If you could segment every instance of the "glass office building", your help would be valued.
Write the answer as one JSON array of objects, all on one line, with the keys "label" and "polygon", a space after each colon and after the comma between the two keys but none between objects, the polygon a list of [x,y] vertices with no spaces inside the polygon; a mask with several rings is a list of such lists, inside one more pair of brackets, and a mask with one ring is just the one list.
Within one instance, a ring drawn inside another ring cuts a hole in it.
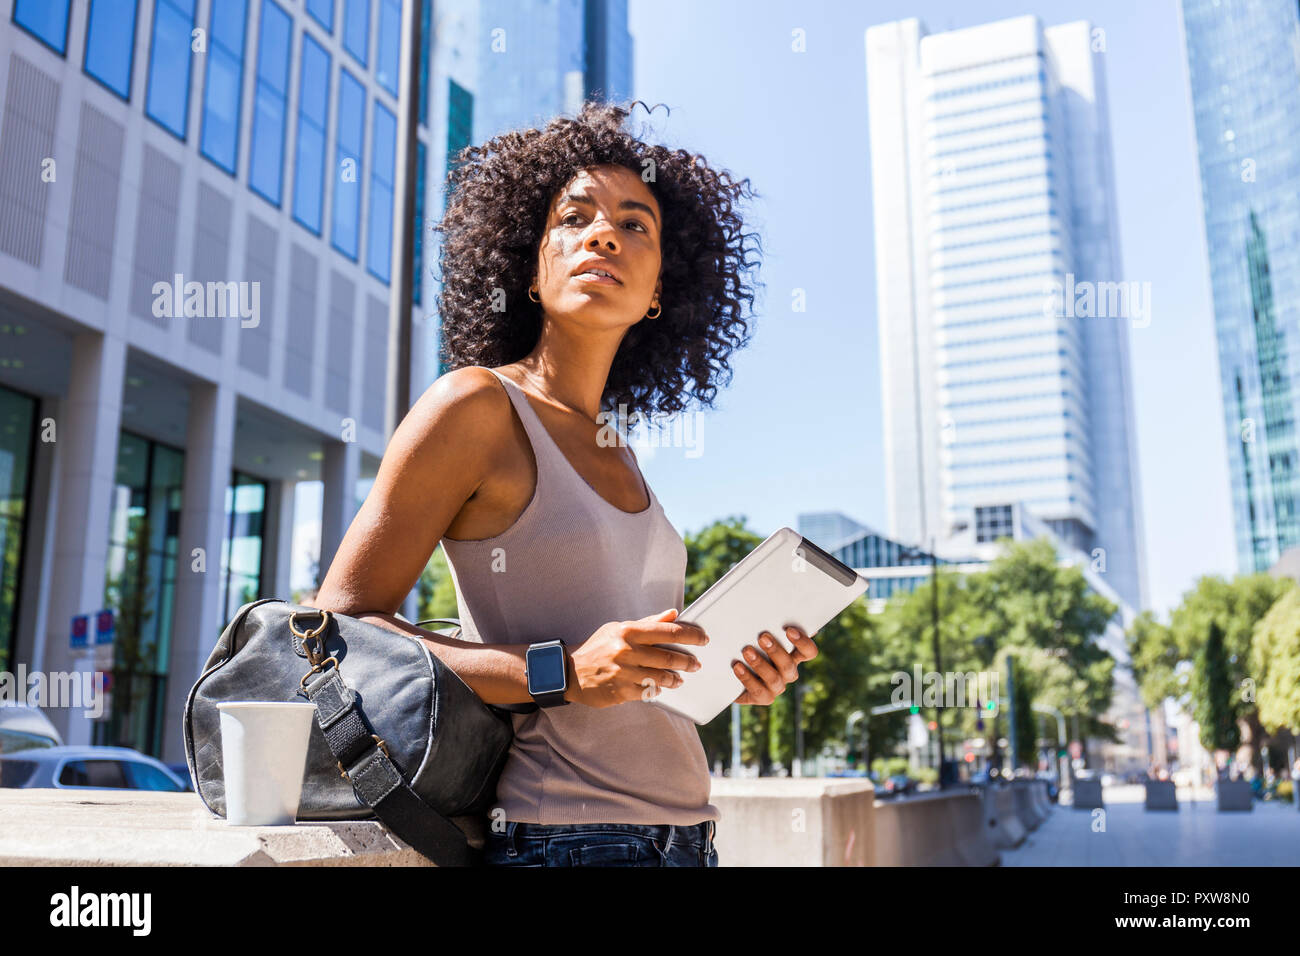
[{"label": "glass office building", "polygon": [[[181,721],[186,696],[234,610],[254,597],[293,598],[294,526],[319,524],[319,571],[326,570],[386,447],[394,226],[400,205],[403,16],[431,17],[432,0],[406,6],[401,0],[0,0],[0,486],[5,544],[0,557],[0,661],[48,672],[108,670],[111,700],[99,720],[71,707],[47,711],[68,743],[124,744],[175,762],[183,759]],[[114,612],[114,642],[105,660],[71,647],[72,619],[105,609]],[[320,515],[295,515],[295,488],[303,481],[322,482]],[[421,113],[420,143],[429,141],[429,114]]]},{"label": "glass office building", "polygon": [[1267,571],[1286,549],[1300,545],[1299,446],[1296,430],[1298,388],[1295,356],[1300,334],[1300,15],[1294,0],[1182,0],[1182,15],[1198,150],[1202,198],[1212,291],[1239,571]]},{"label": "glass office building", "polygon": [[865,35],[876,245],[877,317],[881,348],[887,501],[891,538],[948,553],[951,538],[995,518],[992,508],[1030,507],[1072,549],[1104,556],[1107,578],[1130,606],[1141,607],[1145,591],[1128,351],[1128,325],[1139,307],[1120,271],[1102,54],[1086,21],[1047,28],[1029,16],[932,35],[915,19],[871,27]]}]

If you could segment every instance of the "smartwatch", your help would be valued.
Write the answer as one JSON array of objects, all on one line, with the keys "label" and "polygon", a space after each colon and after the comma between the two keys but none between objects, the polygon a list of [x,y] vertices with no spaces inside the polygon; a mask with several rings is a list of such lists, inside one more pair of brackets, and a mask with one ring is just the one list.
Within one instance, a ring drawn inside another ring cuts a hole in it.
[{"label": "smartwatch", "polygon": [[557,706],[570,703],[564,696],[567,689],[567,654],[562,640],[530,644],[526,653],[526,667],[527,689],[539,707]]}]

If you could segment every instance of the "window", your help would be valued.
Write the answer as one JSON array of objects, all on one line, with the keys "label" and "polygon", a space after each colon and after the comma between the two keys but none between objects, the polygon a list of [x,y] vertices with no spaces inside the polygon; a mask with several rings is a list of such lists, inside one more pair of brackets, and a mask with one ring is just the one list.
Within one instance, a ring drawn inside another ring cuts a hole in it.
[{"label": "window", "polygon": [[415,215],[413,269],[413,305],[420,306],[422,301],[423,274],[422,253],[424,230],[426,148],[423,142],[417,142],[416,182],[415,191]]},{"label": "window", "polygon": [[399,0],[380,0],[376,73],[377,82],[396,97],[398,95],[399,83],[401,8]]},{"label": "window", "polygon": [[344,7],[343,40],[345,49],[356,58],[363,67],[369,63],[367,57],[369,38],[370,0],[343,0]]},{"label": "window", "polygon": [[243,605],[260,597],[268,488],[268,482],[234,471],[232,483],[227,489],[225,503],[227,527],[222,546],[221,568],[223,620],[230,621]]},{"label": "window", "polygon": [[123,98],[129,101],[135,38],[137,0],[92,0],[89,13],[83,69],[86,73]]},{"label": "window", "polygon": [[308,13],[322,25],[329,32],[333,33],[334,9],[334,0],[307,0],[306,5]]},{"label": "window", "polygon": [[975,508],[976,538],[976,543],[992,543],[1003,537],[1011,537],[1014,532],[1012,510],[1010,505],[1002,506],[984,506]]},{"label": "window", "polygon": [[[107,720],[94,721],[92,744],[130,747],[143,753],[158,755],[162,747],[167,685],[173,628],[185,457],[184,452],[124,431],[119,436],[106,557],[105,606],[115,611],[118,647],[114,665],[112,708]],[[125,659],[125,647],[138,649],[132,660]]]},{"label": "window", "polygon": [[367,231],[367,270],[386,283],[390,280],[395,167],[396,123],[395,116],[379,103],[375,103],[372,131],[372,156]]},{"label": "window", "polygon": [[200,147],[202,154],[232,175],[236,174],[242,94],[242,84],[248,0],[213,0],[210,19],[206,77]]},{"label": "window", "polygon": [[304,32],[302,42],[299,102],[294,187],[294,218],[314,233],[320,236],[322,224],[326,126],[328,114],[330,58],[327,52]]},{"label": "window", "polygon": [[335,167],[332,173],[334,181],[331,240],[333,246],[354,261],[358,258],[359,244],[359,222],[361,198],[361,160],[364,136],[365,94],[364,87],[346,70],[341,70],[338,96]]},{"label": "window", "polygon": [[13,22],[61,55],[65,55],[70,0],[15,0],[13,11]]},{"label": "window", "polygon": [[177,792],[183,792],[185,788],[179,786],[174,780],[161,770],[149,764],[137,761],[124,761],[122,765],[126,773],[130,787],[142,790]]},{"label": "window", "polygon": [[[22,788],[34,777],[40,765],[34,761],[11,759],[0,760],[0,788]],[[6,749],[6,753],[12,752]]]},{"label": "window", "polygon": [[[446,153],[447,159],[447,174],[450,174],[460,163],[456,160],[462,149],[470,145],[472,140],[473,116],[473,95],[453,80],[449,80]],[[449,191],[444,190],[444,214],[450,197]]]},{"label": "window", "polygon": [[290,55],[291,19],[273,0],[263,0],[261,16],[249,179],[250,188],[277,207],[281,204],[282,176]]},{"label": "window", "polygon": [[428,112],[429,51],[432,39],[430,35],[430,28],[432,0],[423,0],[421,7],[421,35],[422,40],[419,51],[419,95],[418,112],[419,122],[423,125],[429,125]]},{"label": "window", "polygon": [[155,6],[146,105],[146,114],[181,139],[186,139],[191,59],[191,33],[194,27],[195,0],[158,0]]},{"label": "window", "polygon": [[60,773],[59,782],[62,786],[108,788],[127,788],[128,786],[121,764],[115,760],[78,760],[66,763]]}]

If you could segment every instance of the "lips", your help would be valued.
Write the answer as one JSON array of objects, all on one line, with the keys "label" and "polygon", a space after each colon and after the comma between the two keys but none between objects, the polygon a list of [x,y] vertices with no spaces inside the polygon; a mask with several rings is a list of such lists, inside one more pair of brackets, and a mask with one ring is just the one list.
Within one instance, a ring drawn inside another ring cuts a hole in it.
[{"label": "lips", "polygon": [[[621,273],[607,260],[599,258],[590,258],[581,263],[575,271],[574,277],[583,279],[587,281],[611,282],[622,285]],[[586,274],[590,271],[598,271],[606,273],[606,277]]]}]

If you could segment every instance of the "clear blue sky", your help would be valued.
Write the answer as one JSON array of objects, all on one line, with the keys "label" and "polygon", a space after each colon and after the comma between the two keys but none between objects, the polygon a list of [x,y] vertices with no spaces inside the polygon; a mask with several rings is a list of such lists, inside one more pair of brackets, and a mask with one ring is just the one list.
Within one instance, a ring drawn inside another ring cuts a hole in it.
[{"label": "clear blue sky", "polygon": [[[997,0],[874,0],[870,3],[751,0],[629,0],[630,29],[635,41],[634,96],[672,108],[654,113],[652,138],[703,153],[709,162],[751,179],[760,194],[752,220],[765,248],[753,343],[735,356],[733,381],[704,420],[698,457],[674,447],[639,453],[644,472],[679,531],[693,530],[728,514],[743,514],[761,535],[794,522],[799,511],[839,510],[885,531],[873,237],[863,36],[869,25],[916,16],[934,33],[1032,12],[1050,25],[1086,18],[1104,30],[1124,279],[1151,282],[1151,325],[1131,331],[1135,413],[1150,604],[1163,616],[1202,573],[1235,573],[1224,435],[1191,112],[1176,0],[1013,2]],[[791,52],[791,30],[806,30],[807,53]],[[806,289],[807,312],[792,312],[791,291]]]}]

